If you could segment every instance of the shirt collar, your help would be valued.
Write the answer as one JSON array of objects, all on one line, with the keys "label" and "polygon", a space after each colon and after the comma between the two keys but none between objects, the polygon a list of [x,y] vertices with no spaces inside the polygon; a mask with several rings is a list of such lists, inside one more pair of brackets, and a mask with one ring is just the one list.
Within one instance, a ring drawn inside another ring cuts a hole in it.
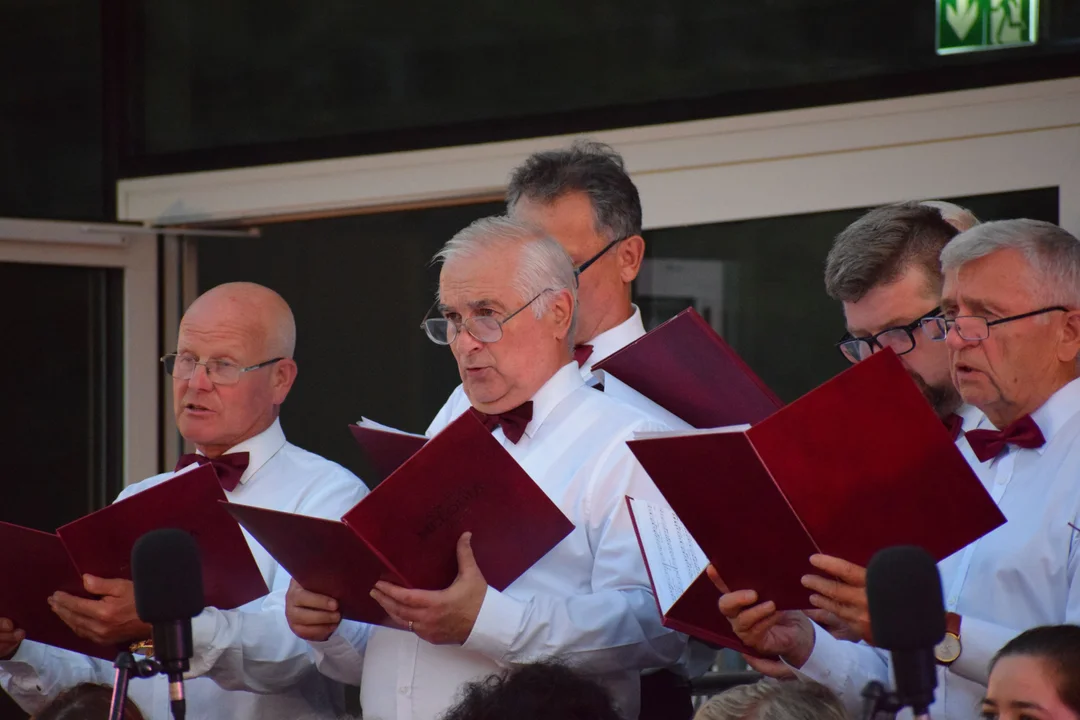
[{"label": "shirt collar", "polygon": [[584,381],[578,370],[576,362],[572,361],[556,372],[532,397],[533,407],[532,418],[525,429],[525,434],[532,438],[552,411],[567,397],[574,391],[583,386]]},{"label": "shirt collar", "polygon": [[980,425],[984,416],[980,410],[974,406],[964,403],[956,410],[956,414],[960,416],[962,420],[961,428],[962,432],[975,429]]},{"label": "shirt collar", "polygon": [[1069,382],[1057,391],[1038,409],[1031,414],[1032,418],[1037,424],[1047,443],[1038,449],[1041,454],[1064,425],[1074,417],[1080,410],[1080,377]]},{"label": "shirt collar", "polygon": [[244,441],[229,449],[225,454],[244,452],[249,453],[249,463],[239,481],[241,485],[245,484],[286,444],[286,439],[280,425],[280,419],[276,417],[271,426],[262,432]]},{"label": "shirt collar", "polygon": [[640,309],[636,305],[632,305],[634,311],[632,315],[622,323],[598,335],[587,343],[592,346],[593,350],[590,356],[580,369],[582,377],[587,378],[592,372],[592,366],[646,334],[641,317]]}]

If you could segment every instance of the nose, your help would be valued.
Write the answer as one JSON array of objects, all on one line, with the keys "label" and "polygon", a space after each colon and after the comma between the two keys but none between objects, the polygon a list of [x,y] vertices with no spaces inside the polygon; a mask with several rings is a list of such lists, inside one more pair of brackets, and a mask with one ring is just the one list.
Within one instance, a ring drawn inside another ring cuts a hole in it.
[{"label": "nose", "polygon": [[946,346],[951,350],[957,350],[974,344],[980,341],[970,341],[962,338],[955,324],[953,324],[948,327],[945,338]]},{"label": "nose", "polygon": [[208,376],[208,372],[204,366],[200,364],[195,366],[192,376],[187,382],[189,386],[195,389],[207,391],[212,390],[214,387]]},{"label": "nose", "polygon": [[463,326],[457,333],[452,344],[453,348],[455,352],[463,355],[479,349],[485,344],[478,340]]}]

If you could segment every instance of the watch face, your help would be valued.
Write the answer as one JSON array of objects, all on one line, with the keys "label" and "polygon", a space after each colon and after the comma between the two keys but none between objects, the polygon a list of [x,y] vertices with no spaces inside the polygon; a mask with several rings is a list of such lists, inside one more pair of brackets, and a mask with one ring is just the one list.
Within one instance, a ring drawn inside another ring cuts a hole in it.
[{"label": "watch face", "polygon": [[937,661],[945,664],[954,662],[960,656],[961,648],[959,638],[951,634],[947,633],[941,642],[935,647],[934,654]]}]

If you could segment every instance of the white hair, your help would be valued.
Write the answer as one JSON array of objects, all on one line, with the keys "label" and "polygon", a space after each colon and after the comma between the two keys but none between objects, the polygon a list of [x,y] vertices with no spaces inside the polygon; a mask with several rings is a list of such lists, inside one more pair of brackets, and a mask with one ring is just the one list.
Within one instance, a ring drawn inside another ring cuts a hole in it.
[{"label": "white hair", "polygon": [[516,274],[510,284],[525,302],[537,297],[532,306],[535,317],[540,318],[549,310],[553,301],[553,295],[544,291],[568,291],[573,299],[573,313],[567,341],[572,347],[577,317],[577,282],[572,260],[560,244],[538,228],[506,216],[492,216],[475,221],[452,237],[433,257],[433,262],[440,262],[445,265],[456,260],[476,257],[488,250],[510,246],[520,246],[520,258]]},{"label": "white hair", "polygon": [[925,200],[919,204],[936,209],[944,220],[961,232],[968,230],[979,223],[978,218],[968,209],[950,202],[937,200]]},{"label": "white hair", "polygon": [[1021,253],[1028,263],[1035,294],[1048,305],[1060,305],[1071,308],[1080,308],[1080,240],[1058,226],[1048,222],[1026,219],[1017,219],[983,223],[956,236],[942,249],[941,260],[943,273],[958,269],[963,265],[1001,250],[1013,249]]}]

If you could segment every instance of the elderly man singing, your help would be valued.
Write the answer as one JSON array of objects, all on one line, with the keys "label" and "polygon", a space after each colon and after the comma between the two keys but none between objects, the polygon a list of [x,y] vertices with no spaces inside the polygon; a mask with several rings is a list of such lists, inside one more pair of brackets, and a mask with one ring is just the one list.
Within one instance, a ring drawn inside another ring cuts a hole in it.
[{"label": "elderly man singing", "polygon": [[[975,469],[1009,522],[939,564],[946,601],[946,639],[937,649],[938,689],[932,716],[958,719],[975,717],[980,699],[985,695],[991,657],[1011,638],[1034,626],[1080,622],[1080,482],[1080,385],[1077,361],[1080,350],[1080,241],[1055,225],[1030,219],[984,223],[955,237],[942,251],[942,316],[923,320],[925,333],[948,346],[952,380],[964,400],[985,414],[966,433]],[[758,604],[752,590],[726,593],[719,606],[743,640],[760,651],[778,654],[801,675],[824,683],[837,690],[853,712],[861,705],[860,691],[869,680],[889,683],[889,656],[866,645],[842,641],[817,631],[802,613],[778,613],[770,602]],[[928,508],[928,521],[943,522],[964,508]]]},{"label": "elderly man singing", "polygon": [[[197,461],[214,463],[229,501],[334,519],[366,493],[366,487],[343,467],[288,443],[277,416],[297,376],[297,367],[292,358],[296,337],[293,315],[285,301],[271,289],[248,283],[231,283],[210,290],[191,304],[180,324],[176,353],[163,357],[164,369],[171,376],[177,428],[199,453],[182,457],[178,469]],[[281,613],[290,577],[260,545],[248,541],[271,594],[230,612],[208,607],[192,621],[194,652],[186,687],[189,717],[237,720],[337,716],[343,708],[344,688],[317,673],[305,645],[290,632]],[[83,682],[113,683],[113,664],[25,640],[22,633],[4,618],[0,624],[0,685],[25,709],[35,713],[62,691]],[[152,629],[136,615],[131,581],[85,576],[85,589],[99,599],[83,599],[57,591],[49,605],[77,634],[103,644],[148,639]],[[131,683],[129,692],[148,718],[171,718],[167,681],[160,676]],[[127,487],[119,496],[125,498],[174,477],[167,472]]]},{"label": "elderly man singing", "polygon": [[665,502],[625,444],[635,431],[664,430],[665,426],[587,386],[571,356],[576,296],[571,260],[557,242],[530,227],[505,218],[488,218],[474,223],[450,240],[436,256],[442,263],[437,316],[424,322],[431,340],[451,347],[465,390],[451,398],[428,429],[434,434],[471,407],[489,416],[517,415],[525,424],[498,424],[494,435],[575,525],[574,532],[501,593],[488,586],[475,563],[465,535],[458,546],[459,574],[452,586],[440,591],[407,590],[380,581],[373,594],[393,618],[413,632],[339,622],[333,600],[293,587],[286,608],[295,633],[311,641],[321,671],[345,682],[360,683],[364,717],[385,720],[433,720],[454,703],[460,687],[500,669],[553,657],[595,677],[612,691],[625,718],[638,716],[639,672],[645,668],[666,666],[681,656],[685,637],[663,629],[625,504],[625,495]]}]

